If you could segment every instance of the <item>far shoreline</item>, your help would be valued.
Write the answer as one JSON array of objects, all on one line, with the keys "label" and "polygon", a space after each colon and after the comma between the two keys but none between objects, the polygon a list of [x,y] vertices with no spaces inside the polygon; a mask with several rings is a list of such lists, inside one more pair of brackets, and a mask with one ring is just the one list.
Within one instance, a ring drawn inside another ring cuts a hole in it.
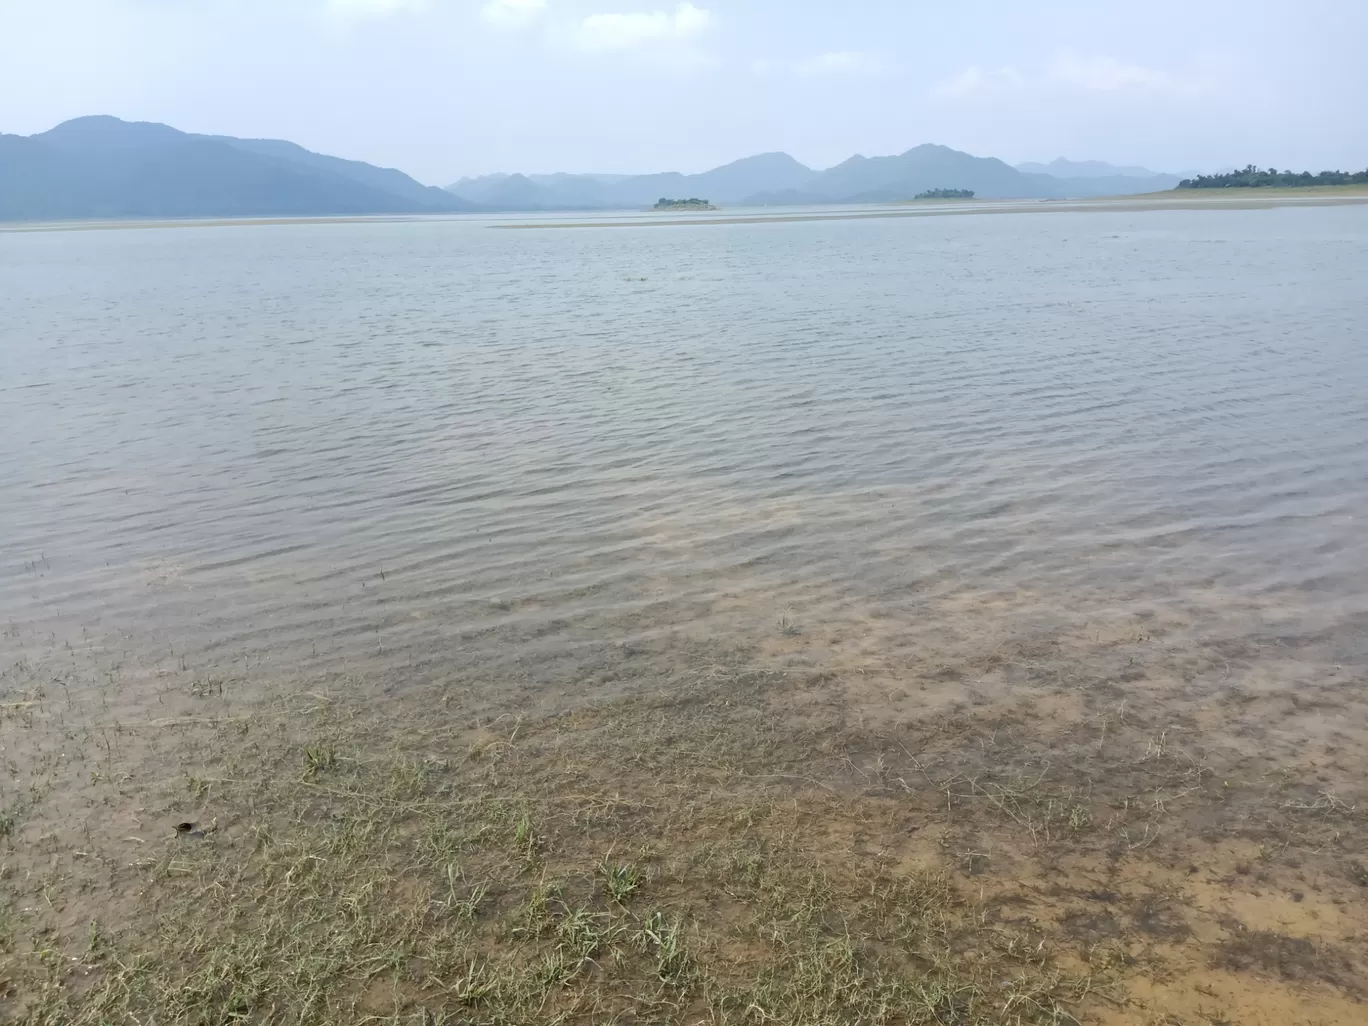
[{"label": "far shoreline", "polygon": [[218,227],[245,227],[314,224],[394,223],[436,219],[432,214],[415,213],[407,214],[280,216],[208,218],[159,218],[57,221],[0,221],[0,234],[14,234],[71,231],[103,231],[132,229]]},{"label": "far shoreline", "polygon": [[[922,205],[907,201],[896,208],[839,210],[788,214],[751,214],[720,217],[660,220],[547,222],[494,225],[490,227],[504,230],[694,226],[860,220],[1017,213],[1074,212],[1139,212],[1159,210],[1212,210],[1267,209],[1288,206],[1328,206],[1368,204],[1368,188],[1358,186],[1330,187],[1307,197],[1308,189],[1180,190],[1131,196],[1103,197],[1074,200],[995,200],[951,201]],[[1229,195],[1234,192],[1258,192],[1258,196]],[[1209,197],[1201,193],[1218,193]]]},{"label": "far shoreline", "polygon": [[[638,216],[644,211],[491,211],[484,217],[505,219],[543,217],[553,214],[577,214],[587,219],[490,224],[486,227],[503,230],[688,226],[857,220],[1000,213],[1113,211],[1269,209],[1286,206],[1368,205],[1368,185],[1331,186],[1169,190],[1155,193],[1064,200],[1042,199],[907,200],[883,205],[829,204],[808,212],[781,213],[786,207],[749,208],[775,213],[745,213],[707,217],[688,217],[692,210],[665,211],[661,217],[644,221]],[[420,213],[402,214],[125,219],[68,221],[0,222],[0,235],[56,232],[180,228],[205,228],[424,222],[460,219],[478,221],[483,214],[471,212],[457,215]],[[623,220],[604,220],[616,214]]]}]

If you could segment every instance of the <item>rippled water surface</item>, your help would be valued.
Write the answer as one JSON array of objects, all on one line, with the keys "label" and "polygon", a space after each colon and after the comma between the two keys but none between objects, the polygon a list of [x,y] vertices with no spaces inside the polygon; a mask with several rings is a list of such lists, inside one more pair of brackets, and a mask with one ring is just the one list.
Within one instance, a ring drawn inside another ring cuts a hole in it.
[{"label": "rippled water surface", "polygon": [[[853,667],[915,665],[919,656],[1093,615],[1252,638],[1325,640],[1338,660],[1360,659],[1368,549],[1368,207],[1058,214],[510,232],[469,220],[0,234],[0,611],[8,640],[98,638],[145,666],[244,667],[252,676],[342,674],[391,686],[459,672],[570,694],[630,686],[713,644],[786,645],[805,658]],[[657,653],[633,671],[632,651]]]}]

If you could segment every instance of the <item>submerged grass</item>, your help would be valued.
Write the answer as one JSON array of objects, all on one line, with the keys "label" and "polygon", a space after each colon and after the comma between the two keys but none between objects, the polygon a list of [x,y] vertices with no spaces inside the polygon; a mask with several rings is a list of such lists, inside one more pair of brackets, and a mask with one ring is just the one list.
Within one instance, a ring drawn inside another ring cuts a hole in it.
[{"label": "submerged grass", "polygon": [[80,945],[49,928],[12,947],[6,963],[11,1011],[31,1026],[158,1022],[218,1026],[234,1023],[599,1023],[603,1022],[1056,1024],[1076,1021],[1066,1006],[1097,984],[1090,973],[1062,972],[1036,937],[984,920],[975,904],[934,867],[897,868],[877,856],[861,858],[761,826],[779,802],[804,801],[790,786],[745,786],[730,795],[716,785],[752,758],[743,747],[766,743],[751,722],[730,733],[687,733],[648,702],[518,729],[518,737],[398,730],[325,703],[303,716],[265,713],[193,741],[194,761],[207,768],[183,777],[184,799],[212,812],[209,828],[176,834],[137,867],[138,914],[123,923],[91,917]]},{"label": "submerged grass", "polygon": [[[145,867],[146,917],[129,927],[92,921],[84,951],[30,950],[17,966],[37,989],[25,1003],[24,1022],[56,1026],[148,1021],[187,1023],[673,1022],[764,1023],[1058,1023],[1074,1021],[1064,1003],[1085,993],[1091,981],[1060,972],[1037,942],[978,920],[973,905],[933,871],[897,872],[875,859],[850,864],[788,843],[764,844],[707,823],[739,822],[756,810],[724,801],[694,810],[614,793],[603,780],[581,779],[592,791],[552,788],[541,759],[521,766],[474,754],[450,761],[412,757],[308,759],[305,774],[282,772],[281,760],[249,744],[232,777],[212,783],[222,826],[199,840],[177,840]],[[641,850],[653,869],[596,855],[605,837]],[[252,766],[269,771],[250,784]]]},{"label": "submerged grass", "polygon": [[[738,670],[705,675],[684,688],[538,719],[464,722],[449,702],[356,706],[308,695],[236,716],[175,723],[160,777],[120,764],[112,743],[98,772],[111,816],[132,804],[161,837],[117,852],[33,821],[3,870],[17,898],[0,910],[0,1014],[27,1026],[346,1024],[350,1026],[651,1023],[958,1026],[1038,1026],[1099,1021],[1152,1022],[1127,994],[1136,975],[1165,979],[1169,955],[1203,931],[1163,881],[1187,876],[1174,840],[1185,815],[1217,805],[1244,831],[1259,800],[1266,843],[1315,844],[1333,862],[1363,835],[1354,805],[1297,784],[1234,786],[1165,735],[1101,724],[1111,760],[1094,736],[1012,738],[1006,722],[970,716],[883,732],[836,721],[804,726],[778,711],[828,687],[825,677]],[[1351,998],[1356,950],[1232,927],[1211,960],[1222,973],[1271,972]],[[20,809],[6,819],[6,834],[21,834]]]}]

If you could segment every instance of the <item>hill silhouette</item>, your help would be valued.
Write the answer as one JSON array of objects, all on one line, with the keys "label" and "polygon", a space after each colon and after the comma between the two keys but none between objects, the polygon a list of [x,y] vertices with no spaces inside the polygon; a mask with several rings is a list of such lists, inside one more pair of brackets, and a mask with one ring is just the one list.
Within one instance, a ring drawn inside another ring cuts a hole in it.
[{"label": "hill silhouette", "polygon": [[163,124],[124,121],[107,115],[74,119],[35,136],[0,135],[0,220],[33,220],[353,215],[454,212],[473,209],[474,205],[445,191],[422,185],[401,172],[314,153],[289,142],[188,134]]},{"label": "hill silhouette", "polygon": [[463,179],[444,190],[425,186],[400,171],[312,152],[290,141],[190,134],[162,124],[93,116],[74,119],[34,136],[0,135],[0,221],[141,218],[246,217],[448,213],[479,210],[636,209],[652,206],[660,197],[705,196],[720,206],[900,202],[943,190],[970,191],[979,199],[1057,199],[1140,193],[1174,187],[1178,178],[1093,161],[1011,166],[996,158],[975,156],[941,145],[923,144],[893,156],[854,156],[827,170],[813,170],[783,152],[760,153],[698,174],[499,174]]},{"label": "hill silhouette", "polygon": [[488,207],[513,210],[585,209],[628,209],[651,205],[659,196],[708,196],[712,202],[727,205],[763,205],[896,202],[910,200],[925,192],[948,189],[971,191],[983,199],[1068,198],[1139,193],[1172,187],[1179,180],[1173,176],[1132,176],[1124,169],[1092,162],[1058,168],[1064,176],[1014,168],[999,159],[978,157],[941,145],[923,144],[898,155],[877,157],[855,156],[823,172],[809,168],[785,153],[767,153],[745,158],[700,174],[598,175],[494,175],[463,179],[447,188],[453,194]]},{"label": "hill silhouette", "polygon": [[765,153],[742,159],[701,174],[689,175],[673,172],[639,175],[581,175],[561,173],[544,175],[500,174],[464,179],[448,187],[448,191],[470,201],[493,208],[528,210],[578,208],[598,209],[648,206],[664,195],[706,195],[717,203],[738,204],[760,191],[801,187],[818,174],[784,153]]}]

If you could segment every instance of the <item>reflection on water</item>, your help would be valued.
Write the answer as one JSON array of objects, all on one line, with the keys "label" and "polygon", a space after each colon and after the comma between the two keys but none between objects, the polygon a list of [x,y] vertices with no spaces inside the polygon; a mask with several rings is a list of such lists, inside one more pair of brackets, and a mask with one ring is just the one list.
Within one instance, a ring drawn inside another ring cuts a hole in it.
[{"label": "reflection on water", "polygon": [[450,669],[575,694],[667,672],[684,645],[761,643],[781,658],[896,669],[1057,623],[1160,624],[1175,637],[1315,638],[1327,660],[1360,661],[1368,544],[1359,524],[1368,501],[1367,209],[1343,207],[1260,211],[1101,213],[505,233],[468,220],[16,235],[0,238],[0,612],[11,648],[23,637],[102,639],[142,665],[249,666],[253,676],[335,674],[419,684]]}]

